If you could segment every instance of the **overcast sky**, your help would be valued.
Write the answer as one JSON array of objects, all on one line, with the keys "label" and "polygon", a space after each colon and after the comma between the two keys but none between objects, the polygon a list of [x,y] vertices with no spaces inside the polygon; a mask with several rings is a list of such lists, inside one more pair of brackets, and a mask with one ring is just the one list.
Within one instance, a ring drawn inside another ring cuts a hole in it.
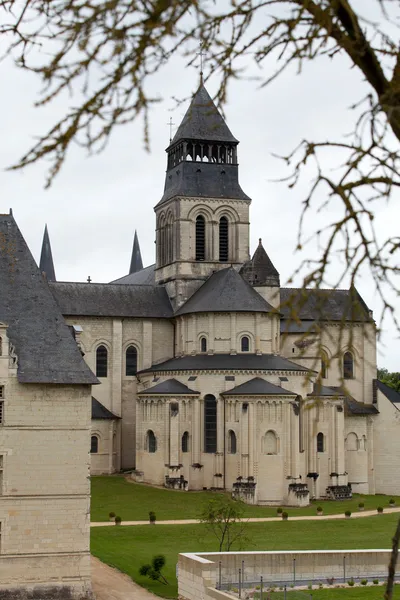
[{"label": "overcast sky", "polygon": [[[168,118],[173,117],[176,131],[188,104],[177,107],[173,97],[184,98],[194,92],[198,84],[198,72],[192,68],[184,69],[183,63],[177,59],[149,83],[149,89],[164,99],[151,111],[151,153],[144,151],[142,123],[136,122],[115,131],[109,144],[102,154],[88,158],[79,147],[73,148],[63,169],[49,190],[44,189],[46,164],[39,164],[20,172],[6,172],[5,168],[18,159],[37,135],[44,133],[68,104],[73,104],[73,97],[38,110],[32,107],[40,86],[34,76],[17,70],[9,63],[0,64],[3,87],[0,116],[1,213],[11,208],[35,258],[39,261],[44,225],[48,224],[57,278],[61,281],[85,281],[89,274],[94,282],[106,282],[128,274],[134,231],[138,231],[144,265],[154,263],[155,220],[153,208],[162,196],[166,165],[165,149],[169,142]],[[258,89],[256,82],[235,82],[230,85],[228,103],[225,108],[228,125],[240,142],[238,151],[240,180],[243,189],[252,199],[250,214],[251,254],[261,237],[271,259],[281,274],[281,285],[285,284],[302,258],[295,251],[301,202],[308,184],[306,176],[301,185],[291,190],[284,184],[271,181],[288,172],[272,154],[286,154],[304,138],[323,140],[350,132],[354,118],[348,107],[366,94],[367,88],[355,69],[351,70],[345,59],[309,64],[300,76],[292,69],[266,89]],[[377,364],[398,371],[398,342],[391,323],[387,320]],[[377,229],[386,235],[398,227],[399,210],[394,203],[377,211]],[[356,285],[371,309],[378,313],[380,305],[370,278],[364,276]],[[216,80],[206,84],[211,95],[215,93]],[[332,216],[328,214],[314,217],[314,223]]]}]

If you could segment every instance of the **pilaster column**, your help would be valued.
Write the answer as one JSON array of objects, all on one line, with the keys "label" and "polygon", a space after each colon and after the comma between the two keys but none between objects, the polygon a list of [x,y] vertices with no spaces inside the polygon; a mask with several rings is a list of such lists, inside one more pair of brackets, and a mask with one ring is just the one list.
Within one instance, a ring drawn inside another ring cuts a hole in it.
[{"label": "pilaster column", "polygon": [[209,352],[214,353],[215,343],[214,314],[213,313],[209,313],[208,319],[209,339]]},{"label": "pilaster column", "polygon": [[255,442],[255,406],[253,402],[250,402],[248,408],[248,470],[248,476],[254,476],[254,459],[256,455],[254,446]]},{"label": "pilaster column", "polygon": [[256,312],[255,317],[255,350],[256,354],[261,354],[261,339],[260,341],[261,333],[261,314]]},{"label": "pilaster column", "polygon": [[191,422],[192,430],[191,432],[192,436],[192,464],[200,463],[201,445],[201,403],[199,398],[192,399],[192,413],[193,417]]},{"label": "pilaster column", "polygon": [[171,402],[178,404],[178,412],[173,414],[171,410],[169,410],[169,426],[170,424],[169,433],[169,464],[173,466],[177,466],[180,462],[179,458],[180,444],[179,435],[180,407],[177,399],[173,399]]},{"label": "pilaster column", "polygon": [[112,328],[112,363],[111,379],[112,383],[111,388],[111,411],[121,417],[121,403],[122,381],[122,319],[113,319]]},{"label": "pilaster column", "polygon": [[243,410],[243,405],[248,402],[244,401],[241,407],[240,423],[241,435],[241,473],[242,477],[248,477],[249,473],[248,471],[249,453],[249,407],[245,410]]},{"label": "pilaster column", "polygon": [[231,337],[230,343],[231,353],[233,352],[237,353],[236,340],[237,334],[236,317],[237,317],[236,313],[231,313],[230,316],[230,339]]}]

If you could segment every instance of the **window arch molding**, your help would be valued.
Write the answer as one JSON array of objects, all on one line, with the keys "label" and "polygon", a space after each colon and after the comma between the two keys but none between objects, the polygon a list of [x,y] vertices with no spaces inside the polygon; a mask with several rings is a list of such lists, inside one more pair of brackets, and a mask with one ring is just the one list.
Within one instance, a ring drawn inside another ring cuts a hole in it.
[{"label": "window arch molding", "polygon": [[240,221],[240,218],[238,213],[232,208],[228,206],[224,205],[219,207],[218,208],[214,214],[215,219],[219,221],[219,219],[223,216],[225,216],[231,224],[235,224]]},{"label": "window arch molding", "polygon": [[95,454],[99,453],[100,437],[100,436],[97,432],[93,432],[92,431],[91,436],[90,454]]},{"label": "window arch molding", "polygon": [[347,451],[358,451],[359,447],[359,439],[356,433],[354,432],[349,432],[345,440],[345,447]]},{"label": "window arch molding", "polygon": [[110,351],[106,344],[101,343],[96,346],[95,352],[95,369],[96,377],[103,378],[107,378],[109,374]]},{"label": "window arch molding", "polygon": [[322,379],[327,379],[329,374],[329,370],[331,363],[331,359],[328,350],[324,347],[322,347],[320,351],[320,357],[319,355],[320,365],[320,374]]},{"label": "window arch molding", "polygon": [[[237,351],[240,352],[246,353],[250,353],[254,352],[254,341],[253,336],[250,332],[244,331],[243,331],[238,334],[237,339]],[[247,350],[242,350],[243,338],[248,338],[249,344],[249,349]]]},{"label": "window arch molding", "polygon": [[137,354],[137,372],[142,368],[142,345],[139,341],[131,339],[125,342],[122,347],[123,355],[123,373],[126,378],[126,364],[127,352],[128,348],[132,346],[136,348]]},{"label": "window arch molding", "polygon": [[[203,333],[198,334],[197,343],[197,347],[199,352],[204,353],[208,351],[209,347],[209,343],[208,334],[201,332]],[[205,351],[203,348],[204,343],[203,340],[205,340]]]},{"label": "window arch molding", "polygon": [[234,455],[237,454],[237,436],[234,430],[230,429],[229,428],[228,433],[227,446],[228,454]]},{"label": "window arch molding", "polygon": [[182,453],[188,453],[190,450],[190,436],[188,431],[184,431],[184,432],[181,437],[181,449]]},{"label": "window arch molding", "polygon": [[355,363],[356,365],[355,353],[353,349],[346,349],[343,353],[341,359],[341,366],[343,379],[355,379]]},{"label": "window arch molding", "polygon": [[262,439],[262,453],[265,455],[275,455],[279,454],[279,438],[274,430],[270,429],[265,432],[265,433]]},{"label": "window arch molding", "polygon": [[135,376],[140,369],[140,354],[137,345],[133,343],[126,346],[124,353],[124,358],[125,370],[124,368],[125,377],[130,377]]},{"label": "window arch molding", "polygon": [[149,429],[146,433],[145,438],[145,450],[149,453],[156,453],[157,451],[157,438],[153,430]]},{"label": "window arch molding", "polygon": [[320,431],[317,435],[316,439],[317,449],[317,453],[321,453],[325,452],[325,435],[321,432]]}]

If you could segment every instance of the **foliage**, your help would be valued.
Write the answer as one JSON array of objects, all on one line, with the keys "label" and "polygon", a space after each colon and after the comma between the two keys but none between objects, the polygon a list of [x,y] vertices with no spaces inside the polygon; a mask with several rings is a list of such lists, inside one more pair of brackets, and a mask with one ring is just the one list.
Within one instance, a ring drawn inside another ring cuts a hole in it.
[{"label": "foliage", "polygon": [[162,568],[166,565],[166,560],[164,555],[157,555],[153,557],[151,564],[145,564],[140,567],[139,572],[141,576],[146,576],[155,581],[160,581],[166,585],[169,583],[161,572]]},{"label": "foliage", "polygon": [[348,585],[352,587],[352,585],[353,587],[355,583],[353,578],[349,579],[347,583],[348,583]]},{"label": "foliage", "polygon": [[377,508],[377,512],[379,513],[383,513],[383,507],[379,506]]},{"label": "foliage", "polygon": [[396,372],[390,373],[387,369],[383,368],[378,370],[378,379],[383,383],[400,393],[400,373]]},{"label": "foliage", "polygon": [[379,579],[373,579],[373,583],[374,585],[378,585],[379,583]]},{"label": "foliage", "polygon": [[283,520],[287,520],[288,518],[288,512],[284,511],[283,513],[282,511],[282,518]]},{"label": "foliage", "polygon": [[238,543],[240,546],[248,542],[246,531],[246,524],[248,523],[243,521],[244,512],[243,503],[240,501],[234,500],[224,495],[220,495],[208,502],[200,515],[199,519],[214,535],[217,539],[219,544],[219,551],[230,551],[233,544]]},{"label": "foliage", "polygon": [[283,510],[281,507],[278,507],[277,509],[277,513],[278,515],[282,514]]},{"label": "foliage", "polygon": [[120,516],[116,516],[115,519],[115,524],[120,524],[122,522],[122,518]]},{"label": "foliage", "polygon": [[368,582],[368,581],[367,579],[363,579],[360,581],[361,585],[366,586]]},{"label": "foliage", "polygon": [[[314,238],[322,251],[302,264],[298,270],[305,269],[304,284],[317,287],[328,282],[327,268],[334,254],[342,258],[342,269],[335,286],[346,277],[353,283],[364,264],[368,266],[384,307],[396,319],[384,287],[397,289],[391,276],[398,273],[399,236],[379,240],[375,232],[374,219],[378,203],[384,206],[400,185],[400,56],[397,37],[398,4],[390,0],[377,0],[359,3],[354,0],[240,0],[214,3],[207,0],[96,0],[0,0],[0,32],[5,40],[5,52],[19,68],[36,73],[43,83],[37,106],[53,104],[66,93],[74,94],[74,100],[67,112],[33,145],[13,168],[17,169],[42,160],[50,162],[48,185],[62,167],[69,149],[74,142],[91,152],[103,150],[115,128],[143,116],[145,144],[149,146],[148,120],[150,107],[160,98],[147,94],[147,81],[177,54],[190,64],[197,60],[194,51],[200,41],[207,54],[206,79],[213,73],[218,79],[218,101],[225,102],[229,80],[248,77],[253,64],[258,69],[260,86],[267,86],[293,65],[299,74],[307,62],[323,61],[327,78],[331,63],[352,67],[355,79],[362,78],[366,91],[365,98],[353,98],[353,130],[333,139],[305,139],[284,158],[289,170],[285,180],[291,188],[298,183],[305,169],[310,186],[304,199],[298,239],[298,250]],[[322,229],[318,228],[310,238],[303,225],[311,210],[310,220],[322,209],[327,219]]]},{"label": "foliage", "polygon": [[346,517],[350,517],[351,516],[351,512],[350,510],[346,510],[344,514],[345,514]]},{"label": "foliage", "polygon": [[360,508],[364,508],[365,504],[364,506],[364,502],[359,502],[358,507]]},{"label": "foliage", "polygon": [[149,519],[150,523],[155,523],[156,521],[156,513],[154,511],[150,511],[149,514]]},{"label": "foliage", "polygon": [[115,512],[109,512],[109,518],[111,519],[116,517],[116,516]]},{"label": "foliage", "polygon": [[395,505],[395,501],[392,497],[389,501],[390,506],[391,505]]}]

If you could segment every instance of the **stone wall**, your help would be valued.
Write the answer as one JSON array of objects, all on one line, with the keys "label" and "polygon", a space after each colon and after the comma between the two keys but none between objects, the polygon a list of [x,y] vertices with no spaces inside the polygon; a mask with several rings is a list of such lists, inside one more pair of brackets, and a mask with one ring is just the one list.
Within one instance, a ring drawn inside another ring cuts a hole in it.
[{"label": "stone wall", "polygon": [[400,494],[400,476],[399,467],[400,445],[399,426],[400,428],[400,405],[391,403],[378,389],[378,404],[379,414],[374,419],[374,431],[373,440],[374,470],[376,493],[391,494]]}]

